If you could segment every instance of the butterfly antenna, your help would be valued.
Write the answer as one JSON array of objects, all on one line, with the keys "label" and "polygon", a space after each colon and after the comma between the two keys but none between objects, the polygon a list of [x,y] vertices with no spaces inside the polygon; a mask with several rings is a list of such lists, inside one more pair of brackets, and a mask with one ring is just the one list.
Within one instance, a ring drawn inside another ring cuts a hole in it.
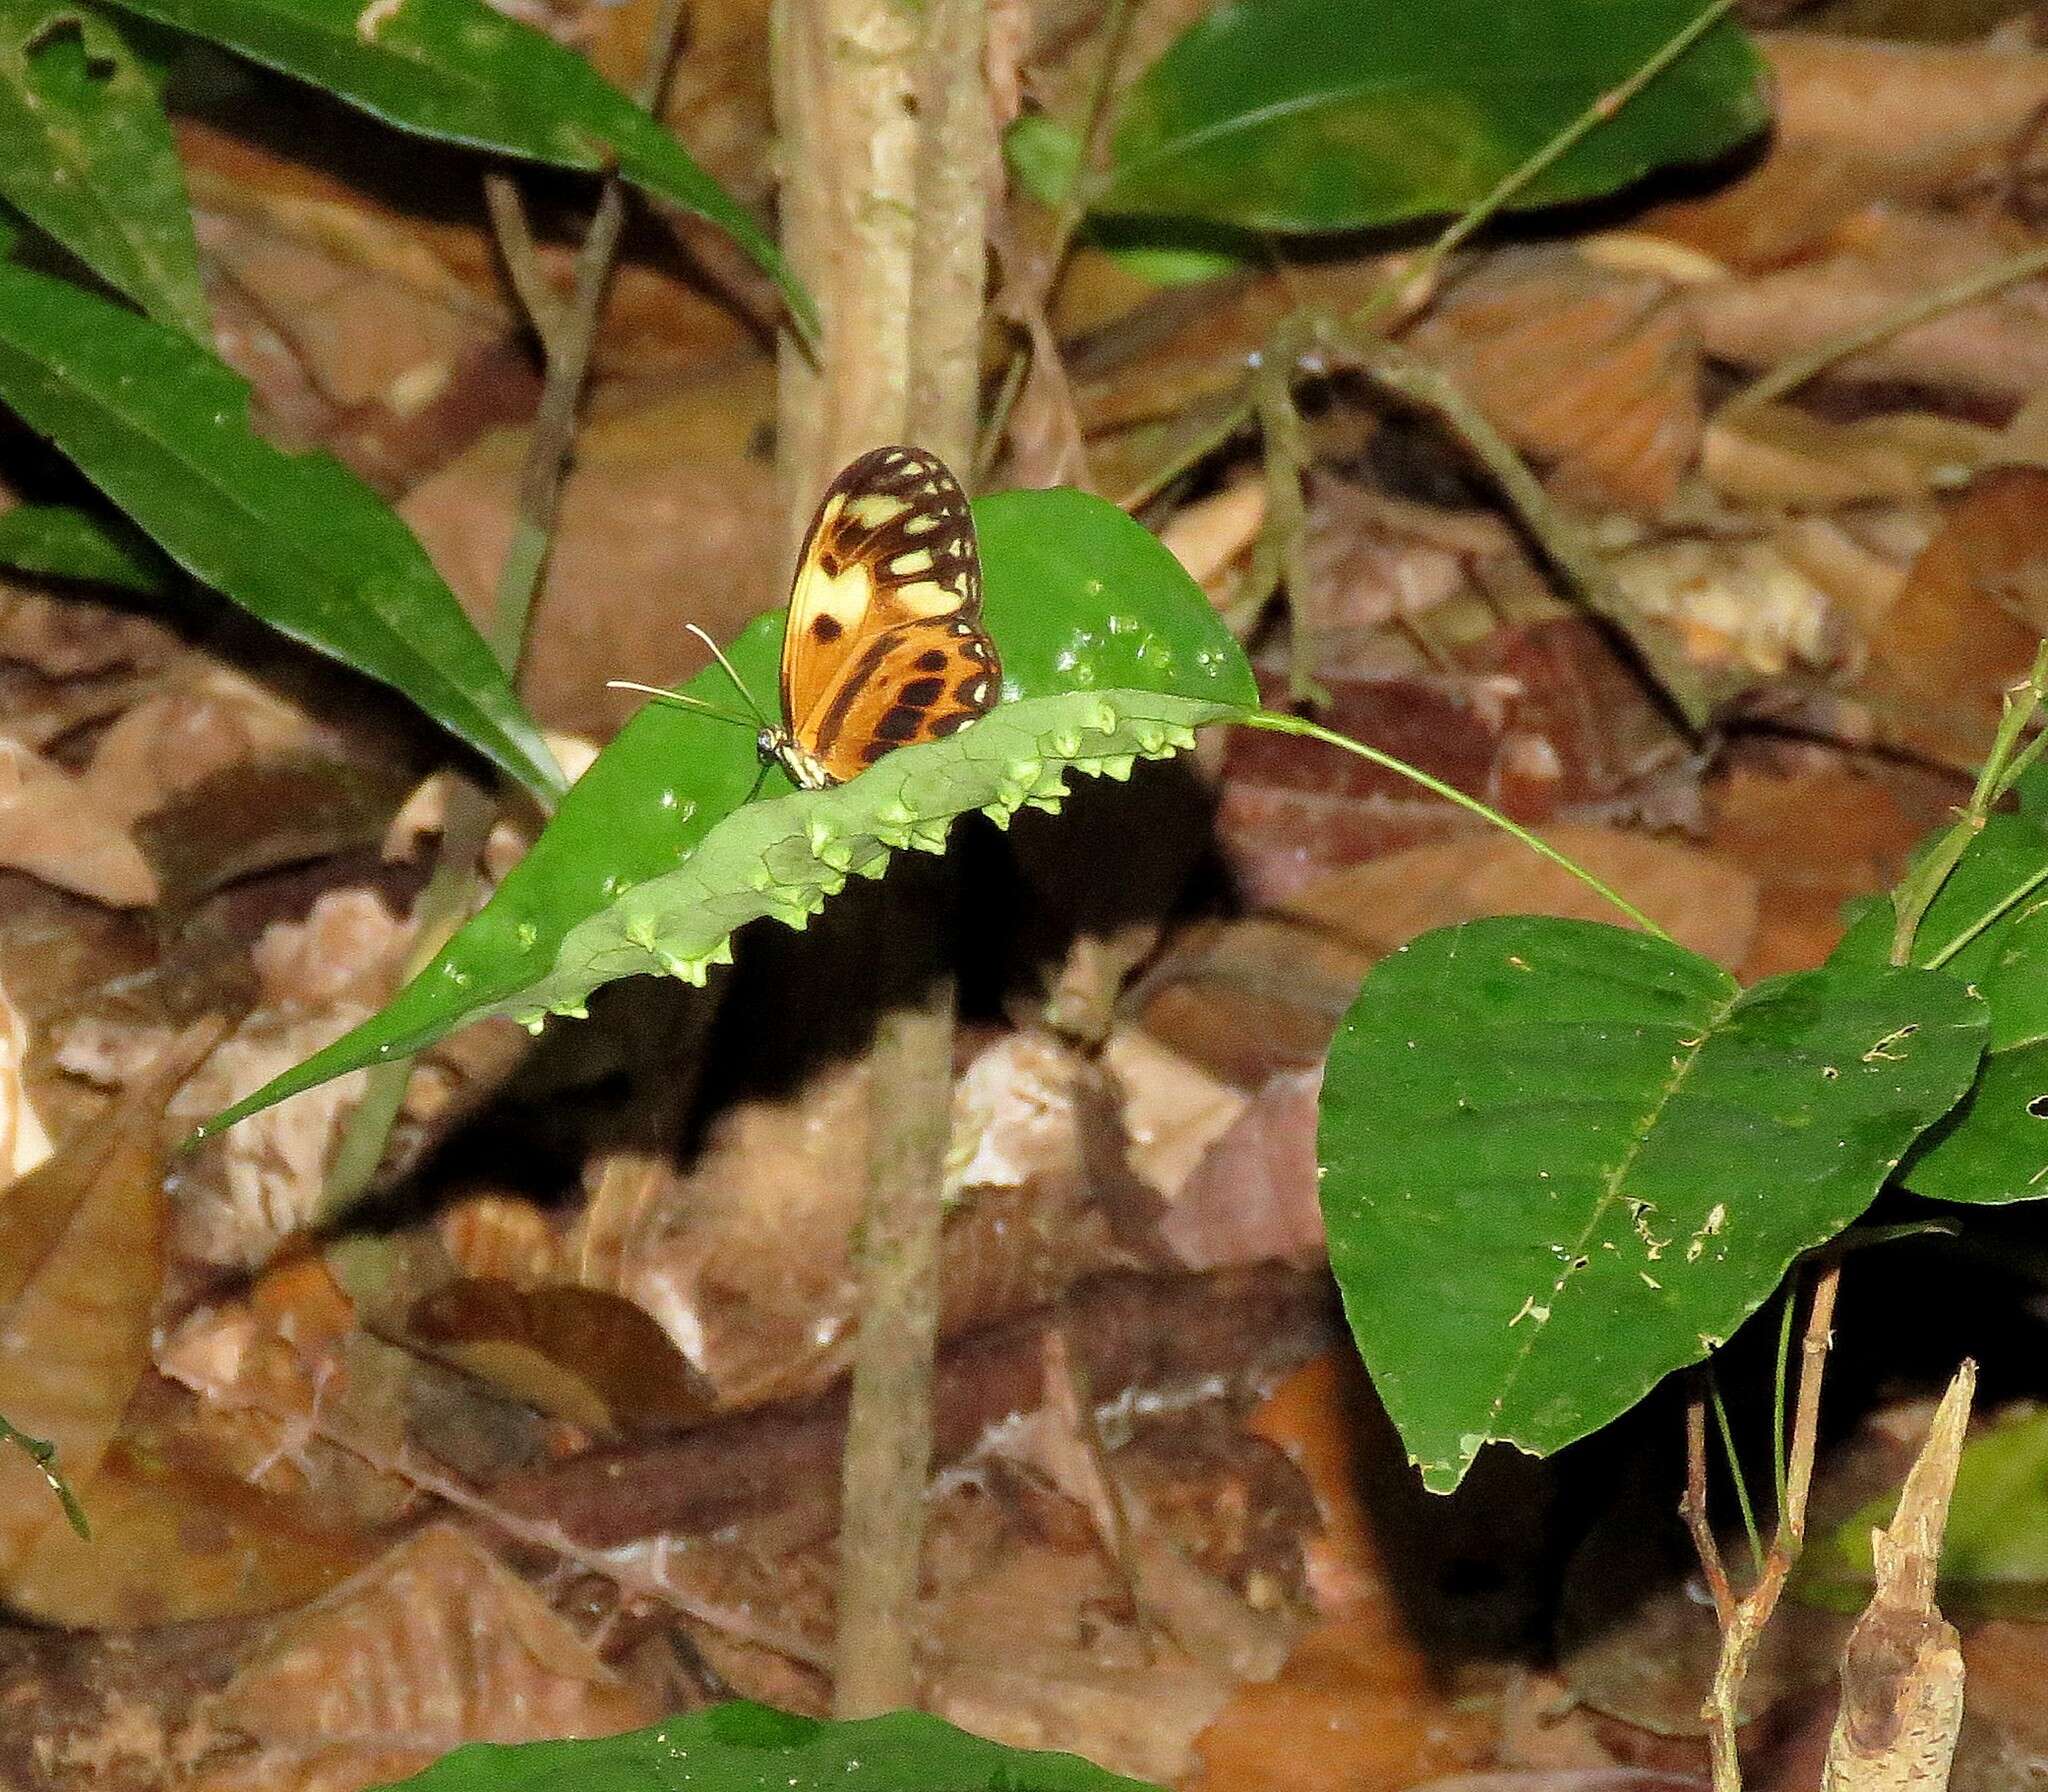
[{"label": "butterfly antenna", "polygon": [[771,730],[775,725],[754,696],[746,683],[716,641],[702,628],[694,623],[687,623],[684,627],[705,645],[730,678],[753,714],[759,726]]},{"label": "butterfly antenna", "polygon": [[628,680],[609,680],[605,688],[629,690],[645,694],[657,700],[697,711],[715,719],[753,730],[758,724],[752,718],[705,702],[694,696]]}]

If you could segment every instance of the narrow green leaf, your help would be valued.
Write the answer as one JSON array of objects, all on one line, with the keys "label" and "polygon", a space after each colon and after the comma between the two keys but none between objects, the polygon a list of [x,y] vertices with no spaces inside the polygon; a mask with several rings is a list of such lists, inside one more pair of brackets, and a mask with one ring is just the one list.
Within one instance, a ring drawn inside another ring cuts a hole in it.
[{"label": "narrow green leaf", "polygon": [[37,1467],[60,1506],[73,1532],[82,1540],[91,1541],[90,1525],[82,1505],[56,1465],[57,1452],[54,1444],[22,1432],[0,1415],[0,1445],[10,1444],[22,1450]]},{"label": "narrow green leaf", "polygon": [[1939,973],[1845,966],[1768,981],[1744,993],[1724,971],[1668,942],[1595,924],[1520,917],[1439,930],[1388,957],[1369,975],[1330,1052],[1321,1104],[1322,1197],[1332,1260],[1355,1336],[1378,1390],[1430,1488],[1454,1488],[1483,1444],[1500,1439],[1544,1455],[1610,1422],[1668,1373],[1714,1350],[1776,1287],[1793,1259],[1860,1216],[1910,1143],[1967,1089],[1985,1038],[1986,1007]]},{"label": "narrow green leaf", "polygon": [[[1352,230],[1465,211],[1659,50],[1703,10],[1703,0],[1559,0],[1503,6],[1496,0],[1233,0],[1185,31],[1127,93],[1094,211],[1285,233]],[[1762,63],[1738,26],[1718,24],[1614,118],[1604,121],[1512,199],[1518,210],[1613,193],[1663,165],[1711,159],[1754,136],[1769,122]]]},{"label": "narrow green leaf", "polygon": [[[846,786],[791,795],[787,779],[759,767],[751,732],[673,705],[649,703],[573,786],[533,849],[437,959],[373,1019],[207,1124],[208,1132],[358,1066],[418,1051],[456,1026],[488,1014],[578,1013],[595,988],[628,975],[668,974],[699,982],[730,957],[730,934],[764,915],[800,927],[851,875],[880,876],[895,849],[944,850],[951,821],[978,808],[1004,822],[1022,806],[1057,808],[1068,772],[1123,777],[1137,758],[1163,756],[1192,743],[1192,729],[1250,708],[1258,695],[1248,664],[1200,590],[1162,545],[1112,504],[1071,490],[995,494],[974,504],[985,577],[984,619],[1003,658],[1004,699],[990,714],[947,740],[897,750]],[[735,667],[755,693],[775,690],[783,612],[758,617],[729,649]],[[730,710],[740,706],[726,674],[711,667],[683,689]]]},{"label": "narrow green leaf", "polygon": [[399,1784],[409,1792],[650,1792],[655,1788],[711,1792],[757,1792],[772,1786],[786,1792],[1159,1792],[1156,1788],[1107,1772],[1076,1756],[1014,1749],[970,1735],[937,1718],[906,1711],[858,1721],[825,1722],[737,1701],[629,1734],[602,1739],[510,1745],[470,1744]]},{"label": "narrow green leaf", "polygon": [[110,18],[77,0],[0,0],[0,195],[153,317],[207,344],[211,332],[184,183],[152,73]]},{"label": "narrow green leaf", "polygon": [[245,383],[182,334],[69,285],[0,265],[0,399],[61,449],[184,569],[280,630],[400,689],[439,723],[545,799],[561,788],[560,773],[494,657],[403,522],[350,472],[324,454],[283,454],[252,432]]},{"label": "narrow green leaf", "polygon": [[100,585],[141,595],[160,595],[169,589],[176,571],[149,539],[114,512],[103,515],[71,506],[22,504],[0,513],[0,566],[39,577]]},{"label": "narrow green leaf", "polygon": [[[1908,1159],[1899,1179],[1910,1191],[1926,1198],[1980,1204],[2004,1204],[2048,1195],[2048,832],[2033,815],[1992,815],[1955,865],[1921,920],[1914,945],[1915,962],[1932,965],[1983,999],[1989,1010],[1986,1056],[1969,1097],[1922,1140]],[[1880,901],[1864,911],[1846,933],[1830,963],[1883,963],[1892,942],[1892,907]]]},{"label": "narrow green leaf", "polygon": [[815,309],[763,228],[683,148],[662,125],[601,77],[586,61],[535,29],[474,0],[116,0],[124,9],[226,46],[264,65],[309,82],[406,131],[552,165],[595,172],[615,168],[627,181],[720,227],[777,282],[801,330],[815,334]]},{"label": "narrow green leaf", "polygon": [[[1939,1566],[1939,1596],[1944,1609],[2030,1620],[2048,1618],[2048,1413],[2023,1411],[1993,1422],[1964,1446],[1949,1507]],[[1873,1499],[1812,1544],[1800,1561],[1792,1591],[1810,1603],[1855,1613],[1867,1603],[1873,1580],[1872,1530],[1888,1526],[1897,1512],[1897,1491]]]}]

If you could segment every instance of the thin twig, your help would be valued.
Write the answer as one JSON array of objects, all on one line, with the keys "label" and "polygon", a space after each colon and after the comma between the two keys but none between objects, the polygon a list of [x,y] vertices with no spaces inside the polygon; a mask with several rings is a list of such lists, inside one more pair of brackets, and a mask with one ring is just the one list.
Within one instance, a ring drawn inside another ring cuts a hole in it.
[{"label": "thin twig", "polygon": [[[1081,160],[1061,197],[1046,250],[1038,290],[1028,295],[1025,303],[1044,311],[1054,303],[1090,200],[1089,172],[1100,167],[1108,148],[1110,104],[1130,25],[1130,0],[1110,0],[1105,13],[1103,52],[1097,66],[1084,119]],[[976,482],[984,480],[992,469],[1014,405],[1023,388],[1033,353],[1028,337],[1015,343],[972,458]]]},{"label": "thin twig", "polygon": [[540,265],[537,247],[516,180],[500,169],[485,173],[483,183],[488,213],[504,269],[546,359],[554,359],[566,321],[567,308]]},{"label": "thin twig", "polygon": [[[1714,1792],[1740,1792],[1741,1776],[1737,1747],[1742,1689],[1764,1629],[1774,1613],[1805,1541],[1808,1500],[1817,1448],[1819,1402],[1825,1362],[1832,1343],[1832,1322],[1841,1271],[1838,1261],[1818,1266],[1804,1333],[1784,1499],[1762,1572],[1751,1590],[1726,1608],[1715,1598],[1721,1621],[1721,1647],[1712,1686],[1701,1712],[1709,1733]],[[1686,1516],[1704,1567],[1719,1561],[1704,1514],[1704,1410],[1698,1416],[1699,1495],[1695,1502],[1690,1434]]]},{"label": "thin twig", "polygon": [[1688,1400],[1686,1408],[1686,1486],[1679,1510],[1690,1534],[1721,1628],[1725,1631],[1734,1621],[1735,1599],[1708,1515],[1707,1488],[1706,1401],[1697,1391]]},{"label": "thin twig", "polygon": [[1837,362],[1861,352],[1939,314],[1973,302],[2021,280],[2048,271],[2048,245],[2040,245],[1915,296],[1869,320],[1783,360],[1724,402],[1719,415],[1724,419],[1791,393]]},{"label": "thin twig", "polygon": [[[1347,320],[1354,332],[1377,332],[1393,311],[1412,312],[1427,301],[1443,262],[1566,152],[1597,127],[1610,121],[1692,47],[1703,33],[1733,9],[1736,0],[1716,0],[1670,38],[1626,79],[1595,97],[1578,115],[1484,196],[1458,216],[1414,260],[1405,263],[1354,310]],[[1187,441],[1173,458],[1120,500],[1124,508],[1135,510],[1253,421],[1256,397],[1248,380],[1233,404]],[[1284,319],[1260,358],[1263,364],[1281,356],[1300,320]]]},{"label": "thin twig", "polygon": [[1464,211],[1408,266],[1369,297],[1350,317],[1353,328],[1375,329],[1389,311],[1412,309],[1427,301],[1443,262],[1593,130],[1607,123],[1694,46],[1702,36],[1735,9],[1736,0],[1714,0],[1618,85],[1603,92],[1565,127],[1509,173],[1482,199]]},{"label": "thin twig", "polygon": [[1631,641],[1645,665],[1689,727],[1699,730],[1712,715],[1712,701],[1693,668],[1676,646],[1645,621],[1575,519],[1554,503],[1525,461],[1447,373],[1404,347],[1382,337],[1358,336],[1326,326],[1320,334],[1331,353],[1351,356],[1360,370],[1381,387],[1410,399],[1445,423],[1485,469],[1542,553],[1562,575],[1578,602]]},{"label": "thin twig", "polygon": [[[498,579],[494,619],[486,638],[516,687],[533,607],[544,574],[593,344],[625,217],[625,187],[616,177],[607,177],[577,261],[571,303],[552,339],[543,334],[547,369],[515,497],[514,533]],[[476,859],[489,833],[494,807],[489,795],[460,783],[451,795],[433,875],[416,905],[416,943],[409,965],[422,969],[467,912],[475,885]],[[382,1061],[367,1071],[364,1093],[346,1127],[321,1195],[320,1219],[330,1221],[369,1188],[400,1110],[412,1059]],[[661,0],[636,100],[647,110],[659,105],[674,59],[688,0]]]}]

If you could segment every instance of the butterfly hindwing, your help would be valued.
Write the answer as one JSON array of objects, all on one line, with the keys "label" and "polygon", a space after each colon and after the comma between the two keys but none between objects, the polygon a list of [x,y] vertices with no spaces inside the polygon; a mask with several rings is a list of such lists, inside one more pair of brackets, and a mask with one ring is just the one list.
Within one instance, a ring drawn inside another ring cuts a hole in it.
[{"label": "butterfly hindwing", "polygon": [[828,488],[805,540],[792,592],[781,663],[781,693],[785,728],[793,746],[833,783],[850,778],[897,746],[946,736],[992,707],[1000,690],[1000,670],[994,645],[980,625],[981,574],[971,514],[959,483],[937,458],[911,447],[884,447],[854,460]]}]

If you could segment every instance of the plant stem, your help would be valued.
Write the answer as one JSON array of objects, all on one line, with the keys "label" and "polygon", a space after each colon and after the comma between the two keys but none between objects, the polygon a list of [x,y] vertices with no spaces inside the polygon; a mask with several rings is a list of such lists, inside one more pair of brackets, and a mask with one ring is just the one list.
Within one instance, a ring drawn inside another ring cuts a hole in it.
[{"label": "plant stem", "polygon": [[[2043,642],[2027,678],[2005,693],[2000,723],[1969,802],[1956,822],[1908,872],[1892,892],[1895,923],[1890,962],[1897,966],[1911,963],[1918,930],[1929,907],[1998,802],[2041,753],[2046,736],[2037,735],[2022,747],[2021,740],[2048,695],[2048,641]],[[1945,945],[1934,962],[1944,962],[2032,888],[2030,883]]]},{"label": "plant stem", "polygon": [[1747,1595],[1733,1598],[1706,1515],[1704,1403],[1696,1398],[1688,1409],[1688,1483],[1681,1509],[1713,1593],[1721,1630],[1721,1646],[1712,1687],[1701,1711],[1709,1732],[1714,1792],[1741,1792],[1741,1774],[1737,1746],[1742,1688],[1764,1628],[1773,1614],[1804,1544],[1808,1501],[1815,1458],[1822,1375],[1832,1340],[1832,1322],[1840,1276],[1839,1262],[1824,1262],[1815,1269],[1812,1299],[1802,1343],[1797,1398],[1784,1499],[1761,1572]]},{"label": "plant stem", "polygon": [[1793,392],[1837,362],[1868,349],[1913,326],[2048,269],[2048,244],[2033,248],[1916,295],[1876,317],[1783,360],[1724,402],[1719,415],[1730,417]]},{"label": "plant stem", "polygon": [[[967,473],[972,450],[985,261],[985,175],[994,147],[983,72],[984,0],[776,0],[772,54],[777,120],[785,151],[782,214],[787,258],[820,302],[823,347],[815,363],[785,336],[778,403],[788,539],[793,552],[818,491],[848,458],[883,441],[913,439]],[[834,1711],[846,1717],[915,1704],[916,1610],[930,1444],[930,1376],[935,1351],[943,1154],[950,1131],[953,982],[932,960],[936,929],[899,883],[881,920],[881,950],[897,956],[889,984],[923,993],[881,1013],[869,1062],[867,1185],[857,1241],[859,1317],[844,1468]]]},{"label": "plant stem", "polygon": [[1296,735],[1339,748],[1405,778],[1500,829],[1560,867],[1651,936],[1669,942],[1670,936],[1660,925],[1594,875],[1529,830],[1475,798],[1419,768],[1303,717],[1265,710],[1248,710],[1232,718],[1240,725],[1272,732]]},{"label": "plant stem", "polygon": [[1580,603],[1627,638],[1688,726],[1696,732],[1711,718],[1712,701],[1681,652],[1643,619],[1577,523],[1555,504],[1524,460],[1449,376],[1411,351],[1383,337],[1356,337],[1347,332],[1325,338],[1332,352],[1353,355],[1360,370],[1380,386],[1410,399],[1444,422],[1494,479],[1512,510]]},{"label": "plant stem", "polygon": [[[1050,307],[1066,271],[1076,235],[1089,207],[1089,172],[1099,168],[1107,149],[1109,110],[1130,21],[1130,0],[1109,0],[1105,12],[1102,54],[1091,86],[1083,130],[1081,161],[1059,204],[1045,256],[1042,278],[1027,303],[1042,310]],[[1028,337],[1015,343],[975,450],[973,465],[978,480],[986,477],[992,469],[1012,409],[1023,388],[1033,353]]]},{"label": "plant stem", "polygon": [[[576,263],[574,290],[566,311],[550,322],[526,300],[546,357],[545,378],[517,488],[512,538],[500,570],[493,621],[485,637],[516,686],[537,595],[544,575],[598,321],[616,257],[625,214],[625,187],[616,177],[607,177]],[[416,941],[406,969],[408,978],[429,963],[468,910],[476,884],[476,864],[496,810],[490,795],[460,781],[451,793],[434,871],[415,906]],[[366,1070],[363,1096],[349,1118],[325,1182],[317,1218],[328,1223],[359,1199],[373,1180],[402,1106],[412,1059],[382,1061]],[[687,0],[661,0],[636,98],[643,108],[653,109],[668,86]],[[486,194],[508,268],[536,273],[516,194],[490,197]],[[521,233],[501,234],[512,215],[518,216]]]},{"label": "plant stem", "polygon": [[546,357],[552,358],[565,321],[565,305],[544,274],[517,182],[507,173],[495,170],[484,174],[483,185],[491,225],[505,271],[521,307]]},{"label": "plant stem", "polygon": [[1754,1509],[1740,1461],[1726,1404],[1711,1364],[1706,1371],[1710,1400],[1752,1556],[1753,1571],[1761,1575],[1764,1565],[1764,1551]]}]

